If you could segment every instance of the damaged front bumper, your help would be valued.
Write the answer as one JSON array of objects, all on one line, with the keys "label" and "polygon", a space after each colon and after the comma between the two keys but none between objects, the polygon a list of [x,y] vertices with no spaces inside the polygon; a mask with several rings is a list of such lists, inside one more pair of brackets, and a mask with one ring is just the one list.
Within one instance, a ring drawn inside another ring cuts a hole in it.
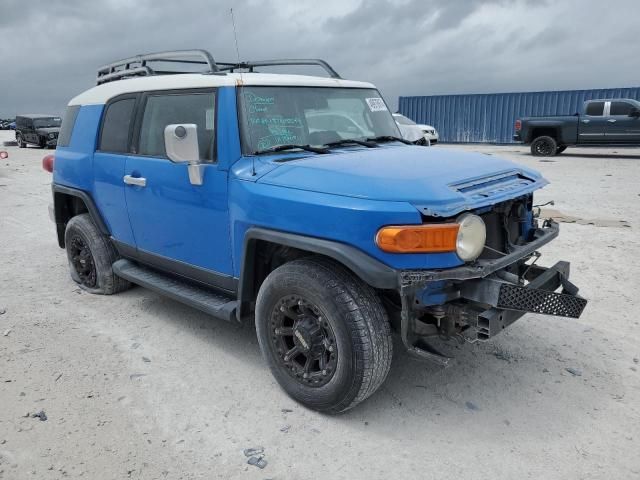
[{"label": "damaged front bumper", "polygon": [[[528,258],[539,256],[537,249],[557,236],[559,232],[559,225],[548,219],[542,228],[537,229],[531,242],[515,248],[511,253],[495,260],[479,260],[472,264],[445,270],[419,270],[403,271],[399,273],[401,304],[401,331],[403,342],[411,354],[447,365],[450,359],[429,345],[428,336],[441,337],[458,336],[464,330],[464,338],[473,341],[483,341],[493,337],[528,312],[542,314],[578,318],[587,304],[587,300],[577,295],[579,289],[569,281],[569,262],[560,261],[550,268],[525,263]],[[429,317],[430,323],[426,325],[421,317]],[[561,292],[555,292],[561,287]]]}]

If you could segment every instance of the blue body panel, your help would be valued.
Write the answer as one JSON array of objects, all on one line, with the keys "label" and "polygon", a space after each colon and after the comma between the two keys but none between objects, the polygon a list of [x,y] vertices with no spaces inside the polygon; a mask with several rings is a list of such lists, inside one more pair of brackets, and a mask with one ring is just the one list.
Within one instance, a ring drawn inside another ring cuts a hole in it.
[{"label": "blue body panel", "polygon": [[[256,157],[241,156],[235,87],[220,87],[217,98],[217,163],[205,164],[204,185],[196,186],[189,182],[187,165],[174,163],[165,158],[95,152],[103,105],[84,106],[80,109],[69,147],[59,147],[56,153],[54,182],[86,191],[91,195],[113,237],[117,240],[153,254],[226,275],[240,277],[246,230],[254,226],[330,240],[353,246],[395,269],[449,268],[463,264],[455,253],[425,254],[389,254],[379,249],[374,241],[377,231],[384,225],[424,223],[423,215],[446,217],[455,215],[464,210],[482,210],[498,202],[527,195],[546,184],[545,180],[536,172],[495,157],[458,151],[410,146],[392,143],[369,149],[360,147],[335,149],[331,154],[319,155],[306,152],[288,152]],[[146,187],[124,185],[123,175],[147,178]]]},{"label": "blue body panel", "polygon": [[93,157],[96,146],[96,141],[103,105],[91,105],[82,107],[78,113],[75,124],[68,147],[57,147],[55,154],[56,161],[53,176],[53,183],[81,189],[87,192],[92,192],[94,182],[93,165]]}]

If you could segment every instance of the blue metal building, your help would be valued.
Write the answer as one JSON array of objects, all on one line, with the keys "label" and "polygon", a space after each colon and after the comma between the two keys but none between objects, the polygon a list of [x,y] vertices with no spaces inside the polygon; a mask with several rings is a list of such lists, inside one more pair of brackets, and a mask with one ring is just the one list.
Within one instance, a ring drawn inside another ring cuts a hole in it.
[{"label": "blue metal building", "polygon": [[432,125],[438,130],[441,142],[462,143],[513,143],[514,123],[517,118],[528,116],[551,115],[570,115],[580,111],[585,100],[596,98],[630,98],[640,100],[640,87],[628,88],[508,93],[426,96],[399,97],[399,112],[419,123]]}]

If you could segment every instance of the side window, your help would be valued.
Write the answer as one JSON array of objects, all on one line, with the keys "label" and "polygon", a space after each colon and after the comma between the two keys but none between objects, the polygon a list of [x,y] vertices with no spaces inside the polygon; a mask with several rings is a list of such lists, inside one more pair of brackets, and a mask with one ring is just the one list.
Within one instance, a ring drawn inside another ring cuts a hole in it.
[{"label": "side window", "polygon": [[166,157],[164,138],[164,131],[166,126],[172,124],[193,124],[197,125],[200,160],[212,162],[215,158],[215,93],[211,92],[204,93],[166,94],[153,94],[148,96],[141,124],[138,150],[138,154],[160,157]]},{"label": "side window", "polygon": [[128,153],[128,148],[129,133],[132,120],[132,115],[135,104],[135,98],[126,98],[109,104],[104,115],[99,146],[99,150],[107,152],[120,153]]},{"label": "side window", "polygon": [[603,115],[604,107],[605,102],[589,102],[586,107],[585,114],[591,116],[601,116]]},{"label": "side window", "polygon": [[633,105],[627,102],[613,101],[610,108],[610,115],[627,116],[630,114],[633,109]]},{"label": "side window", "polygon": [[65,111],[63,118],[57,143],[57,146],[61,147],[65,147],[69,146],[72,133],[78,113],[79,113],[80,107],[78,104],[73,106],[69,106]]}]

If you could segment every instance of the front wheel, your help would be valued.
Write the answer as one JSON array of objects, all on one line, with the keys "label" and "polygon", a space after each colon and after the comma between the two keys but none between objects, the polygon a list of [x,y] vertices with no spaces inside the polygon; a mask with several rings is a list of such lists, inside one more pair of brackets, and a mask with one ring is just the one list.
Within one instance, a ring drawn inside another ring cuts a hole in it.
[{"label": "front wheel", "polygon": [[129,288],[129,282],[115,275],[111,266],[118,258],[117,252],[107,237],[101,234],[88,214],[81,214],[72,218],[67,224],[65,232],[65,242],[71,277],[82,288],[92,293],[110,295]]},{"label": "front wheel", "polygon": [[387,377],[392,357],[392,340],[387,315],[380,299],[373,289],[340,264],[322,257],[310,257],[288,262],[271,272],[260,288],[256,305],[256,328],[261,351],[274,376],[280,385],[292,398],[312,409],[328,413],[337,413],[350,409],[374,393]]},{"label": "front wheel", "polygon": [[537,156],[544,156],[542,157],[554,156],[558,147],[555,139],[549,136],[540,136],[533,141],[531,145],[531,151],[532,155]]},{"label": "front wheel", "polygon": [[19,148],[24,148],[26,147],[26,143],[25,143],[23,138],[22,135],[18,134],[17,136],[16,134],[16,140]]}]

